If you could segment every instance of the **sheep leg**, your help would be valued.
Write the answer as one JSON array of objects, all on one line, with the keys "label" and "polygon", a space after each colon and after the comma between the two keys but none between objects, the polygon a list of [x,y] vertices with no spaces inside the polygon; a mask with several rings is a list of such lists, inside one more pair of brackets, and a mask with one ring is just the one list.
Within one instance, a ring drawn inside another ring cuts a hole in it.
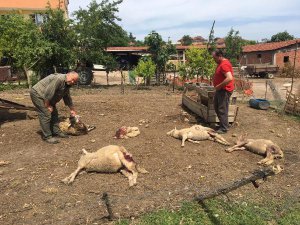
[{"label": "sheep leg", "polygon": [[87,131],[90,132],[90,131],[95,129],[96,127],[91,125],[87,125]]},{"label": "sheep leg", "polygon": [[222,136],[214,132],[212,132],[208,131],[207,133],[213,138],[213,140],[221,144],[226,145],[230,145]]},{"label": "sheep leg", "polygon": [[226,152],[230,153],[234,151],[242,150],[246,150],[246,148],[244,147],[236,147],[234,146],[225,150]]},{"label": "sheep leg", "polygon": [[[136,168],[136,164],[133,159],[131,155],[126,150],[124,147],[120,147],[120,151],[118,151],[118,156],[120,160],[123,165],[128,171],[132,173],[132,184],[130,180],[130,186],[134,185],[138,182],[137,181],[138,172]],[[126,159],[125,157],[126,155]]]},{"label": "sheep leg", "polygon": [[134,182],[134,178],[132,173],[126,170],[120,170],[121,173],[129,179],[129,185],[130,187],[136,184],[136,179]]},{"label": "sheep leg", "polygon": [[268,147],[266,150],[266,157],[262,160],[257,163],[260,164],[269,165],[272,164],[274,161],[274,157],[273,152],[272,154],[273,149]]},{"label": "sheep leg", "polygon": [[184,134],[182,137],[182,142],[181,147],[184,147],[185,143],[185,142],[188,138],[187,134]]},{"label": "sheep leg", "polygon": [[237,150],[242,150],[238,148],[243,146],[248,142],[241,142],[243,143],[238,144],[226,149],[225,151],[227,152],[231,152]]},{"label": "sheep leg", "polygon": [[62,180],[62,182],[66,183],[64,184],[69,184],[73,182],[75,178],[80,171],[80,170],[84,168],[81,167],[78,167],[74,172],[70,174],[71,175]]},{"label": "sheep leg", "polygon": [[199,144],[200,142],[201,141],[197,141],[190,139],[188,139],[186,140],[192,143],[196,143]]}]

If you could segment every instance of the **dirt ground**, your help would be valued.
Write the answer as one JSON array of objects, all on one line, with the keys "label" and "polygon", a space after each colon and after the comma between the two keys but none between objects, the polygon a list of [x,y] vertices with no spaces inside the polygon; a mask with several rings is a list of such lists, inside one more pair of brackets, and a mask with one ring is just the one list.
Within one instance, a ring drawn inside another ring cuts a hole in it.
[{"label": "dirt ground", "polygon": [[[194,116],[189,116],[190,122],[183,121],[181,102],[181,92],[172,93],[170,87],[152,87],[148,90],[135,90],[126,86],[124,95],[120,94],[120,86],[106,87],[100,86],[96,88],[81,88],[72,90],[73,99],[78,113],[82,116],[82,120],[88,124],[95,125],[96,129],[87,135],[62,139],[58,145],[47,144],[40,139],[38,121],[33,112],[19,111],[1,111],[0,146],[0,160],[12,162],[5,166],[0,166],[0,224],[102,224],[107,222],[103,217],[107,216],[106,208],[101,199],[103,193],[107,192],[111,199],[114,215],[118,218],[136,218],[144,213],[161,208],[177,209],[183,201],[190,201],[197,195],[248,175],[254,170],[260,168],[256,163],[263,157],[246,151],[227,153],[223,150],[227,147],[211,141],[204,141],[199,144],[187,143],[184,148],[180,148],[180,141],[166,135],[166,132],[174,128],[184,128],[192,125],[198,121]],[[238,125],[233,126],[224,136],[229,142],[234,143],[236,134],[248,133],[248,137],[271,139],[283,148],[285,159],[275,161],[285,167],[283,172],[269,179],[256,189],[251,185],[247,185],[229,194],[228,197],[233,200],[248,200],[256,202],[270,201],[275,202],[285,201],[292,202],[300,200],[300,135],[299,122],[288,117],[279,115],[271,110],[261,111],[250,108],[245,104],[239,103]],[[139,174],[137,186],[129,188],[127,179],[120,174],[110,174],[88,173],[80,174],[72,185],[68,186],[59,181],[75,170],[82,149],[93,151],[110,144],[122,145],[133,154],[134,159],[149,171],[149,174]],[[140,126],[141,134],[135,138],[123,140],[113,139],[116,129],[122,126]],[[1,92],[1,98],[25,104],[31,105],[27,90]],[[68,116],[68,110],[60,102],[58,106],[61,115]],[[139,125],[139,120],[147,120],[150,122]]]}]

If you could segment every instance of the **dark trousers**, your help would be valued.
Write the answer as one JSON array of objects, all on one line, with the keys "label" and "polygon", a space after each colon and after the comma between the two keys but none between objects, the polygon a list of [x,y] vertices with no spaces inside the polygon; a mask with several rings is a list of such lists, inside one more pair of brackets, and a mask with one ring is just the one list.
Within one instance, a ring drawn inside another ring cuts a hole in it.
[{"label": "dark trousers", "polygon": [[230,97],[232,93],[222,89],[215,92],[214,101],[214,105],[215,111],[220,122],[219,125],[220,125],[220,129],[225,130],[227,131],[229,128],[228,117],[228,113],[229,107]]},{"label": "dark trousers", "polygon": [[45,139],[52,137],[52,134],[56,134],[60,133],[59,125],[58,112],[56,107],[54,105],[53,110],[52,114],[45,106],[44,100],[39,95],[34,89],[31,89],[30,93],[31,99],[34,105],[37,109],[38,115],[39,120],[43,135]]}]

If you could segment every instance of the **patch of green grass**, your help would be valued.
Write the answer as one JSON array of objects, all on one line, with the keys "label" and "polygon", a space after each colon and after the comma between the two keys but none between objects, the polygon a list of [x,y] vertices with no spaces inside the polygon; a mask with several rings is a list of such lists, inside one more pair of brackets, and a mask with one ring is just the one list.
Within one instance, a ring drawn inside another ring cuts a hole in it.
[{"label": "patch of green grass", "polygon": [[293,120],[300,122],[300,116],[294,115],[286,114],[287,117]]},{"label": "patch of green grass", "polygon": [[[200,204],[194,202],[192,203],[183,203],[182,207],[178,211],[162,210],[147,214],[138,219],[134,224],[145,225],[170,225],[177,224],[194,225],[198,224],[213,225],[251,225],[278,224],[282,225],[295,224],[299,224],[300,218],[300,203],[291,205],[282,212],[279,206],[271,204],[260,205],[251,203],[241,202],[227,202],[220,200],[210,200]],[[126,220],[122,220],[115,223],[119,225],[125,225],[132,224],[132,221]]]},{"label": "patch of green grass", "polygon": [[19,89],[23,89],[28,88],[27,84],[26,83],[22,83],[19,85],[20,84],[8,83],[6,84],[0,83],[0,91],[12,90]]}]

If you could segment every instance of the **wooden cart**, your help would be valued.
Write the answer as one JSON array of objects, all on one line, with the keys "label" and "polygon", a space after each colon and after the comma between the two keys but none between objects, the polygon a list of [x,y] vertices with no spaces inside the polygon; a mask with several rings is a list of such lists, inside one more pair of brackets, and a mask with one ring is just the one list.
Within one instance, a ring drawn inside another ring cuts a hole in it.
[{"label": "wooden cart", "polygon": [[279,68],[279,67],[275,65],[265,64],[249,64],[248,66],[247,64],[245,69],[250,76],[258,76],[263,78],[267,78],[271,79],[274,78],[274,74],[278,72]]},{"label": "wooden cart", "polygon": [[[213,103],[213,99],[215,91],[214,87],[210,86],[206,84],[198,83],[185,83],[185,87],[182,98],[182,104],[200,117],[207,123],[215,123],[220,122],[215,112]],[[236,97],[233,93],[230,100],[228,120],[230,124],[231,123],[235,122],[238,110],[236,103]]]}]

